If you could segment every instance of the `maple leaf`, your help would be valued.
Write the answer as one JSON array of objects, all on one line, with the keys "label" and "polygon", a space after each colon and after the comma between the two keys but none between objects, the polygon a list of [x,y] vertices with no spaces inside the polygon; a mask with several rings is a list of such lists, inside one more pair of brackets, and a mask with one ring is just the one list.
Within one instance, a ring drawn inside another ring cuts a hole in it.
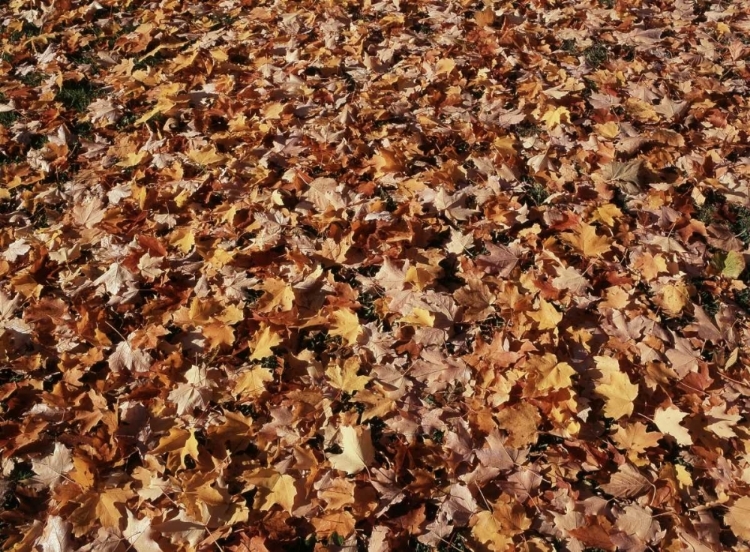
[{"label": "maple leaf", "polygon": [[543,330],[556,329],[562,320],[563,316],[552,304],[541,298],[540,303],[539,310],[535,312],[529,313],[529,317],[537,321],[539,330]]},{"label": "maple leaf", "polygon": [[287,282],[272,278],[270,278],[264,281],[262,288],[266,293],[258,300],[255,307],[259,312],[264,313],[270,312],[276,309],[282,311],[288,311],[292,309],[295,297],[293,288]]},{"label": "maple leaf", "polygon": [[40,547],[42,552],[70,552],[74,550],[71,540],[71,524],[65,521],[60,516],[50,516],[47,520],[42,534],[34,544]]},{"label": "maple leaf", "polygon": [[638,385],[632,384],[627,374],[620,372],[610,373],[606,379],[606,383],[601,383],[596,386],[596,392],[606,398],[606,402],[604,412],[606,416],[618,420],[633,413],[634,406],[633,401],[637,398],[639,390]]},{"label": "maple leaf", "polygon": [[527,403],[523,403],[501,410],[497,415],[498,426],[508,431],[510,435],[507,442],[508,445],[515,448],[526,446],[536,441],[538,433],[539,423],[541,418],[536,407]]},{"label": "maple leaf", "polygon": [[719,437],[729,439],[738,436],[732,428],[743,418],[740,414],[731,414],[727,412],[726,405],[716,405],[706,412],[709,423],[706,427]]},{"label": "maple leaf", "polygon": [[486,272],[496,274],[502,277],[508,277],[519,262],[519,257],[511,248],[501,245],[496,245],[492,243],[486,243],[485,246],[489,255],[479,255],[476,260],[478,267],[483,268]]},{"label": "maple leaf", "polygon": [[269,326],[264,323],[262,323],[259,330],[255,334],[254,339],[248,344],[253,348],[253,352],[249,359],[254,360],[259,360],[274,355],[272,348],[282,343],[282,337]]},{"label": "maple leaf", "polygon": [[343,453],[329,456],[329,460],[333,468],[343,471],[350,475],[361,471],[367,468],[374,460],[374,450],[371,439],[369,429],[365,429],[358,432],[357,429],[351,426],[343,426],[338,429],[341,437],[341,445]]},{"label": "maple leaf", "polygon": [[16,261],[18,257],[21,257],[31,250],[31,246],[23,239],[18,239],[9,245],[7,249],[3,252],[2,257],[6,260],[12,263]]},{"label": "maple leaf", "polygon": [[746,541],[750,542],[750,497],[745,496],[738,499],[729,507],[727,512],[724,517],[724,520],[736,536]]},{"label": "maple leaf", "polygon": [[687,446],[693,443],[692,439],[687,429],[680,425],[680,421],[688,415],[671,405],[670,407],[657,409],[654,415],[654,422],[661,432],[674,438],[679,445]]},{"label": "maple leaf", "polygon": [[209,402],[213,394],[212,388],[214,385],[212,381],[208,379],[208,373],[206,368],[194,365],[189,370],[185,372],[184,376],[187,381],[178,385],[169,393],[168,397],[177,407],[178,416],[192,411],[196,408],[204,408]]},{"label": "maple leaf", "polygon": [[644,453],[649,448],[658,446],[659,440],[664,436],[658,432],[648,432],[646,425],[640,422],[636,422],[631,424],[620,424],[612,438],[619,448],[626,450],[629,459],[635,463],[639,455]]},{"label": "maple leaf", "polygon": [[[73,512],[71,519],[76,527],[86,530],[93,524],[109,528],[118,528],[123,515],[124,505],[134,494],[131,490],[112,488],[97,492],[92,491],[81,497],[79,508]],[[76,534],[80,534],[77,529]]]},{"label": "maple leaf", "polygon": [[93,282],[94,286],[103,286],[107,293],[113,296],[117,296],[122,288],[131,286],[134,282],[134,278],[130,272],[117,263],[112,263],[107,271]]},{"label": "maple leaf", "polygon": [[335,533],[343,538],[347,537],[354,532],[355,526],[355,519],[351,513],[347,511],[334,512],[323,514],[312,519],[312,523],[318,535],[327,537]]},{"label": "maple leaf", "polygon": [[583,224],[573,233],[563,233],[560,237],[581,251],[587,257],[597,257],[611,249],[610,241],[605,237],[597,235],[595,227],[587,224]]},{"label": "maple leaf", "polygon": [[266,388],[265,383],[273,381],[274,377],[271,370],[258,366],[254,366],[249,369],[242,372],[235,383],[232,391],[235,396],[247,396],[252,397],[262,395]]},{"label": "maple leaf", "polygon": [[360,367],[360,363],[358,357],[351,357],[344,362],[342,367],[340,364],[332,364],[327,368],[326,373],[330,381],[332,386],[345,392],[351,394],[357,391],[361,391],[370,380],[367,376],[358,376],[357,373]]},{"label": "maple leaf", "polygon": [[504,535],[502,529],[500,522],[496,519],[492,512],[487,511],[483,511],[474,515],[472,522],[472,535],[481,543],[485,544],[490,551],[497,552],[505,552],[512,541],[511,536]]},{"label": "maple leaf", "polygon": [[609,482],[601,485],[602,489],[609,494],[616,497],[634,497],[644,493],[652,486],[648,479],[643,476],[637,469],[629,464],[623,464],[611,478]]},{"label": "maple leaf", "polygon": [[527,367],[534,372],[536,376],[534,384],[535,391],[546,391],[552,389],[561,389],[570,387],[572,383],[571,377],[576,374],[575,370],[566,362],[558,362],[557,357],[551,353],[547,353],[541,357],[536,357],[530,360]]},{"label": "maple leaf", "polygon": [[682,311],[689,303],[689,293],[685,285],[681,281],[678,285],[669,284],[662,287],[659,293],[659,303],[666,313],[674,317],[679,316]]},{"label": "maple leaf", "polygon": [[122,341],[116,346],[115,350],[108,359],[108,363],[111,370],[116,373],[122,370],[127,370],[135,372],[142,372],[146,371],[150,368],[152,360],[150,356],[147,352],[135,349],[126,341]]},{"label": "maple leaf", "polygon": [[32,468],[35,473],[35,480],[36,480],[51,488],[55,487],[73,467],[72,455],[69,449],[59,443],[55,443],[54,451],[51,455],[39,460],[32,460]]},{"label": "maple leaf", "polygon": [[96,197],[90,200],[77,204],[72,210],[73,218],[76,223],[77,224],[86,228],[93,228],[104,219],[105,213],[102,200]]},{"label": "maple leaf", "polygon": [[271,492],[266,496],[260,507],[261,512],[269,510],[272,506],[277,504],[291,514],[297,492],[295,485],[295,480],[291,475],[283,474],[276,477],[274,482],[270,488]]},{"label": "maple leaf", "polygon": [[359,323],[356,313],[348,309],[336,310],[332,315],[333,324],[329,332],[330,335],[342,337],[348,346],[356,343],[358,337],[362,332],[362,328]]},{"label": "maple leaf", "polygon": [[549,110],[542,115],[541,120],[545,122],[548,129],[551,130],[558,126],[564,122],[570,122],[570,112],[565,107],[559,106]]},{"label": "maple leaf", "polygon": [[140,520],[134,516],[130,510],[127,510],[127,521],[125,529],[123,531],[123,535],[129,544],[130,548],[138,552],[161,552],[162,550],[158,543],[153,538],[151,525],[151,521],[147,516]]},{"label": "maple leaf", "polygon": [[223,346],[231,347],[233,344],[235,339],[234,330],[230,325],[221,323],[213,323],[202,327],[202,333],[206,338],[211,350],[219,349]]}]

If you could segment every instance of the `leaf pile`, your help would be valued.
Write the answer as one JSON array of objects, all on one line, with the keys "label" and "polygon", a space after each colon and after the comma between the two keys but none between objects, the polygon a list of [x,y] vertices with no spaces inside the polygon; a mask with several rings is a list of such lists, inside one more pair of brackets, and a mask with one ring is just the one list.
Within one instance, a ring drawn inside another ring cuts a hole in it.
[{"label": "leaf pile", "polygon": [[739,2],[602,0],[514,2],[506,1],[258,2],[11,0],[0,8],[0,533],[6,550],[108,551],[461,550],[739,550],[748,547],[750,500],[750,331],[750,160],[748,156],[750,18]]}]

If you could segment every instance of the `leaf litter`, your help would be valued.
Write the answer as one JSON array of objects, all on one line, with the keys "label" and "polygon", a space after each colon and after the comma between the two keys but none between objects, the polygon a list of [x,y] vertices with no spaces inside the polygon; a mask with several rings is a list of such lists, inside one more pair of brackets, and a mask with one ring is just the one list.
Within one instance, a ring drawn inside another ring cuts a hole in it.
[{"label": "leaf litter", "polygon": [[102,551],[453,550],[742,550],[748,546],[750,314],[747,61],[750,19],[739,3],[588,1],[195,2],[178,0],[81,3],[11,0],[0,7],[0,510],[0,538],[4,550]]}]

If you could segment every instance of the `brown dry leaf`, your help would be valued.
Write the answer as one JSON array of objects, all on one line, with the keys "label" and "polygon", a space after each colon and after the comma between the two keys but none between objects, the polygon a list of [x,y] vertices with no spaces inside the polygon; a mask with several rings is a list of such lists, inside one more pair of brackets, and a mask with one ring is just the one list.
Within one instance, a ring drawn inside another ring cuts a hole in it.
[{"label": "brown dry leaf", "polygon": [[614,475],[613,474],[608,483],[600,485],[602,489],[609,494],[618,498],[625,497],[634,497],[643,494],[649,490],[652,486],[648,479],[643,476],[637,469],[629,464],[623,464]]},{"label": "brown dry leaf", "polygon": [[538,433],[538,429],[541,418],[537,409],[532,404],[525,403],[501,410],[497,415],[497,421],[500,428],[505,430],[510,434],[507,443],[510,447],[519,448],[529,445],[536,441]]},{"label": "brown dry leaf", "polygon": [[35,474],[34,479],[51,488],[53,488],[64,479],[67,479],[66,475],[74,466],[70,450],[60,443],[55,443],[54,451],[47,457],[32,462],[32,468]]},{"label": "brown dry leaf", "polygon": [[321,515],[313,518],[312,523],[318,535],[322,537],[327,537],[334,533],[344,538],[349,536],[355,530],[355,520],[351,513],[346,510],[341,512],[333,512]]}]

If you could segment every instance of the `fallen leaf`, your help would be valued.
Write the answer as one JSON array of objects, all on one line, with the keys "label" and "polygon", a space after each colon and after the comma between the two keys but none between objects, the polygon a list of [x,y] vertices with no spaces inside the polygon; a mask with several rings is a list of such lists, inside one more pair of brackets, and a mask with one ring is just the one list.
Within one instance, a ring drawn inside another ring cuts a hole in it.
[{"label": "fallen leaf", "polygon": [[618,498],[625,497],[633,497],[638,496],[648,491],[652,486],[648,479],[643,476],[637,469],[629,464],[623,464],[611,478],[609,482],[601,485],[602,490],[613,496]]},{"label": "fallen leaf", "polygon": [[338,429],[341,436],[341,447],[343,452],[340,454],[331,455],[329,459],[331,466],[335,469],[343,471],[350,475],[366,469],[374,460],[374,452],[369,429],[365,429],[358,432],[357,429],[351,426],[343,426]]},{"label": "fallen leaf", "polygon": [[670,407],[657,409],[654,415],[654,422],[661,432],[674,438],[679,445],[686,446],[693,444],[692,439],[687,429],[679,424],[688,415],[672,405]]}]

